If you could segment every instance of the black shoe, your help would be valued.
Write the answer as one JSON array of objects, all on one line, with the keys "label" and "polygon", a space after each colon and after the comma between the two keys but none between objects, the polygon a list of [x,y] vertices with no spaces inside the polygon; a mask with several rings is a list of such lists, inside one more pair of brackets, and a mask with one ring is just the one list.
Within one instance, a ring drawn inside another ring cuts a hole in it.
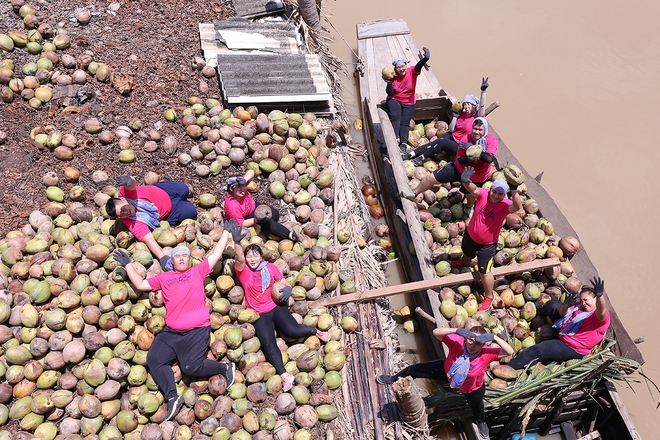
[{"label": "black shoe", "polygon": [[168,412],[165,421],[169,421],[173,419],[178,413],[184,404],[184,400],[181,395],[177,395],[175,398],[169,399],[168,404]]},{"label": "black shoe", "polygon": [[410,152],[403,154],[402,157],[403,160],[408,160],[412,158],[412,153]]},{"label": "black shoe", "polygon": [[236,366],[233,362],[229,362],[227,365],[227,370],[225,373],[226,382],[227,382],[226,388],[228,388],[234,383],[235,379],[235,374]]},{"label": "black shoe", "polygon": [[488,439],[490,438],[489,433],[489,429],[487,424],[484,420],[484,422],[480,422],[477,424],[479,433],[483,439]]},{"label": "black shoe", "polygon": [[394,376],[384,375],[380,375],[376,377],[376,381],[380,384],[387,385],[392,384],[397,380]]},{"label": "black shoe", "polygon": [[422,166],[424,161],[424,157],[423,156],[419,156],[412,159],[412,161],[413,165],[418,166]]},{"label": "black shoe", "polygon": [[402,152],[405,153],[407,151],[408,147],[409,146],[405,143],[401,143],[399,147]]}]

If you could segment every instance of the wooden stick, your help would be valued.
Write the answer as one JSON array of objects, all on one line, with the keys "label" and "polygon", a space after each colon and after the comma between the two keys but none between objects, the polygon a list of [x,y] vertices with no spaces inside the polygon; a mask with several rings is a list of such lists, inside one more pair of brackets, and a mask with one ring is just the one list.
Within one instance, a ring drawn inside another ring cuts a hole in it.
[{"label": "wooden stick", "polygon": [[600,438],[601,438],[600,434],[598,431],[594,431],[582,437],[578,438],[578,440],[594,440]]},{"label": "wooden stick", "polygon": [[496,102],[494,102],[487,107],[485,111],[485,116],[487,116],[494,110],[500,106],[500,104],[497,100]]},{"label": "wooden stick", "polygon": [[436,324],[436,321],[434,317],[430,315],[426,312],[420,307],[415,307],[415,312],[421,317],[434,324]]},{"label": "wooden stick", "polygon": [[[400,294],[407,293],[448,286],[469,283],[479,278],[478,273],[474,272],[460,274],[414,282],[404,284],[357,292],[353,294],[347,294],[336,297],[328,297],[317,300],[310,303],[311,307],[325,306],[325,307],[341,305],[358,301],[368,300]],[[536,260],[531,262],[497,267],[492,270],[492,274],[497,277],[529,271],[541,270],[546,268],[560,265],[559,259],[555,258],[548,258],[550,259]]]}]

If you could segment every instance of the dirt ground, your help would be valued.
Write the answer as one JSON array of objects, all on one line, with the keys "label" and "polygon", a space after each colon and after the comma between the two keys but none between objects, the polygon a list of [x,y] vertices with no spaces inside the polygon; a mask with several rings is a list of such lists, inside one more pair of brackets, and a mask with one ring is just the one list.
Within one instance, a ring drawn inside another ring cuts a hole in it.
[{"label": "dirt ground", "polygon": [[[201,57],[198,24],[217,22],[234,14],[232,4],[220,1],[202,0],[183,2],[138,0],[110,2],[77,2],[66,0],[35,0],[34,5],[39,23],[49,23],[53,29],[63,28],[71,38],[71,47],[56,54],[69,54],[79,60],[87,51],[97,63],[105,63],[132,80],[133,88],[129,94],[123,96],[109,83],[103,83],[88,75],[87,98],[55,99],[39,110],[34,110],[19,96],[11,103],[0,102],[0,131],[7,135],[3,144],[0,136],[0,237],[24,224],[31,211],[42,208],[48,202],[41,176],[54,170],[60,178],[60,186],[66,193],[74,184],[82,185],[86,191],[85,205],[93,205],[93,195],[105,185],[92,182],[91,175],[94,170],[104,170],[109,176],[108,184],[114,184],[114,177],[129,173],[140,181],[148,171],[154,171],[163,179],[186,181],[193,189],[193,203],[199,194],[209,192],[219,195],[225,176],[240,172],[233,166],[214,177],[201,178],[196,175],[192,166],[181,167],[176,159],[181,152],[188,152],[195,142],[187,136],[181,124],[167,122],[162,114],[168,108],[176,108],[180,116],[190,97],[219,98],[220,93],[216,77],[206,78],[191,65],[194,57]],[[117,142],[102,146],[97,135],[86,134],[82,124],[89,118],[97,118],[105,129],[112,131],[137,119],[143,122],[144,129],[130,137],[132,148],[137,152],[137,160],[130,164],[121,164],[118,159],[120,148]],[[50,149],[42,147],[30,139],[30,131],[37,127],[60,130],[78,138],[72,161],[58,161]],[[27,33],[19,14],[13,11],[12,3],[21,5],[24,0],[0,0],[0,32],[20,31]],[[162,137],[173,135],[179,140],[178,150],[173,154],[166,154],[161,145],[151,154],[143,149],[147,130],[157,128]],[[0,54],[0,60],[8,58],[14,60],[16,77],[23,78],[22,66],[29,62],[36,62],[41,55],[32,55],[24,47]],[[92,12],[90,23],[83,25],[73,20],[74,11],[82,6]],[[67,166],[80,170],[80,182],[66,182],[62,172]],[[66,104],[81,110],[63,114]],[[60,64],[54,68],[69,74],[75,69],[66,69]]]}]

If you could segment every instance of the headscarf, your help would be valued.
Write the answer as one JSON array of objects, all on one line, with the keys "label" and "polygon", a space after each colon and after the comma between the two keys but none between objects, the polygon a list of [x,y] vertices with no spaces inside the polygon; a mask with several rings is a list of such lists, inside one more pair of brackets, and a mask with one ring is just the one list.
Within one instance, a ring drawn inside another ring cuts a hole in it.
[{"label": "headscarf", "polygon": [[171,250],[171,255],[170,255],[173,259],[176,255],[183,254],[191,255],[191,253],[190,249],[186,246],[178,246]]},{"label": "headscarf", "polygon": [[473,104],[475,107],[475,111],[471,114],[476,114],[479,106],[480,100],[474,95],[468,94],[470,95],[466,95],[463,101],[463,102],[467,102]]},{"label": "headscarf", "polygon": [[579,304],[569,308],[566,315],[553,324],[553,328],[560,329],[565,325],[567,326],[559,333],[565,335],[573,335],[579,332],[583,321],[596,311],[595,309],[588,312],[584,310],[583,305]]},{"label": "headscarf", "polygon": [[462,386],[466,379],[469,372],[471,360],[475,358],[479,354],[481,350],[471,355],[467,350],[467,348],[464,344],[463,348],[463,352],[452,365],[448,371],[447,375],[450,380],[450,386],[453,388],[458,388]]},{"label": "headscarf", "polygon": [[505,179],[500,178],[495,180],[492,184],[490,188],[492,190],[498,190],[506,194],[508,193],[510,189]]},{"label": "headscarf", "polygon": [[229,191],[233,186],[241,186],[246,185],[246,181],[244,177],[240,176],[235,176],[227,179],[227,181],[223,187],[224,192],[225,191]]},{"label": "headscarf", "polygon": [[488,135],[488,131],[489,125],[487,121],[484,117],[479,117],[475,118],[472,124],[474,126],[475,122],[480,121],[482,122],[484,129],[484,133],[482,137],[478,140],[476,141],[476,145],[480,145],[482,147],[482,151],[484,151],[485,152],[487,148],[487,144],[486,137]]},{"label": "headscarf", "polygon": [[408,60],[402,57],[397,57],[399,58],[395,58],[392,62],[392,65],[395,66],[400,63],[407,63],[408,61]]}]

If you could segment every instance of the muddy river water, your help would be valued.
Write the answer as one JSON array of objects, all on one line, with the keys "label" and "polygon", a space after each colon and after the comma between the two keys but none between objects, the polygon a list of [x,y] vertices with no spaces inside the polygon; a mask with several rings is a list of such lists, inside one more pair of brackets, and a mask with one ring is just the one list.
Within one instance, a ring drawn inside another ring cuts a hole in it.
[{"label": "muddy river water", "polygon": [[[380,18],[401,18],[407,22],[418,45],[431,49],[430,65],[445,90],[459,98],[468,93],[478,94],[482,76],[489,76],[488,102],[500,101],[501,105],[488,119],[532,176],[544,172],[542,183],[578,233],[581,242],[606,283],[607,294],[632,338],[643,336],[647,340],[639,347],[647,361],[642,370],[660,386],[660,333],[657,301],[660,237],[653,222],[660,217],[660,143],[656,131],[660,126],[653,115],[660,100],[660,37],[656,26],[660,16],[660,1],[642,0],[635,2],[586,0],[582,1],[524,2],[505,0],[494,2],[460,1],[326,0],[322,3],[336,31],[325,22],[335,40],[331,48],[353,71],[357,53],[356,22]],[[642,439],[657,439],[659,392],[651,395],[644,382],[630,388],[619,386],[625,404]],[[344,97],[351,120],[359,115],[359,93],[354,79],[346,77]]]}]

